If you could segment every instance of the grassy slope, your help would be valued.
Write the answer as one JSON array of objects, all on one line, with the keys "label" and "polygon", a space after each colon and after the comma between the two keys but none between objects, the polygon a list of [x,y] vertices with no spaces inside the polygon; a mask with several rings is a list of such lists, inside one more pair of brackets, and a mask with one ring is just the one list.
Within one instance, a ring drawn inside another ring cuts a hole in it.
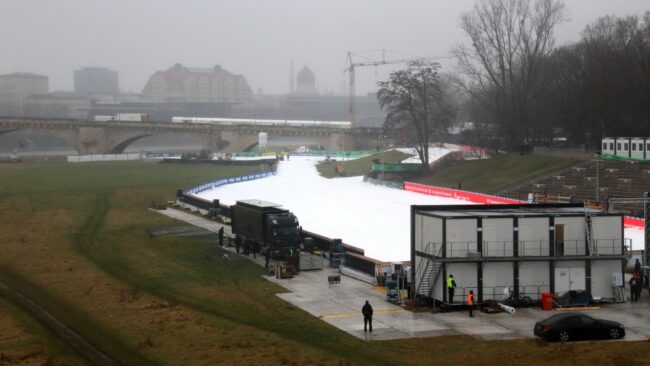
[{"label": "grassy slope", "polygon": [[[389,364],[416,365],[429,363],[487,365],[506,359],[512,364],[538,365],[547,364],[626,364],[650,356],[650,349],[635,343],[576,344],[539,347],[532,341],[485,342],[468,337],[449,337],[383,342],[362,342],[293,307],[273,296],[282,289],[261,278],[263,269],[235,256],[226,264],[219,260],[219,250],[214,243],[183,238],[149,238],[144,229],[174,224],[171,220],[146,210],[150,200],[172,197],[174,187],[188,187],[192,179],[203,181],[234,172],[204,168],[121,163],[78,166],[36,166],[0,172],[3,191],[0,201],[0,242],[6,243],[0,261],[0,268],[27,285],[21,287],[48,303],[55,312],[126,364]],[[67,179],[58,178],[63,172]]]},{"label": "grassy slope", "polygon": [[468,190],[487,193],[497,193],[527,182],[535,178],[546,175],[552,172],[567,168],[576,164],[578,160],[565,158],[534,155],[521,155],[512,153],[489,159],[468,161],[452,166],[448,166],[436,169],[428,176],[417,179],[417,182],[430,185],[455,188],[461,183],[463,189]]},{"label": "grassy slope", "polygon": [[65,365],[84,365],[83,360],[79,358],[74,350],[66,344],[53,336],[44,328],[27,314],[12,304],[0,298],[0,365],[9,364],[13,365],[23,364],[44,365],[48,362],[65,361]]},{"label": "grassy slope", "polygon": [[336,177],[335,170],[336,166],[340,164],[344,164],[347,172],[347,176],[358,176],[363,175],[370,171],[372,166],[372,159],[378,159],[386,163],[397,163],[409,157],[410,155],[394,150],[390,150],[382,154],[378,153],[358,159],[342,161],[340,159],[335,162],[322,162],[317,165],[317,169],[320,175],[327,178],[332,178]]}]

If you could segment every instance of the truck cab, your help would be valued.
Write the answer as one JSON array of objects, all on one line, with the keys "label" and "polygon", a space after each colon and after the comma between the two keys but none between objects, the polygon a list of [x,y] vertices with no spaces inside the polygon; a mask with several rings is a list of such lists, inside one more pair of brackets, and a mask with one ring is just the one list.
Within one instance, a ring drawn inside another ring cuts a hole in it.
[{"label": "truck cab", "polygon": [[299,248],[301,240],[299,232],[299,223],[297,217],[288,210],[280,208],[281,205],[270,202],[259,200],[241,200],[231,207],[231,221],[233,233],[241,237],[245,240],[255,241],[261,244],[263,252],[269,251],[271,256],[276,259],[283,259],[294,250]]},{"label": "truck cab", "polygon": [[267,239],[265,250],[271,250],[271,256],[274,258],[285,258],[287,255],[290,249],[294,249],[299,248],[301,240],[298,227],[298,219],[290,212],[284,212],[286,213],[272,214],[267,215],[265,219],[266,223],[265,228],[267,232],[265,236]]}]

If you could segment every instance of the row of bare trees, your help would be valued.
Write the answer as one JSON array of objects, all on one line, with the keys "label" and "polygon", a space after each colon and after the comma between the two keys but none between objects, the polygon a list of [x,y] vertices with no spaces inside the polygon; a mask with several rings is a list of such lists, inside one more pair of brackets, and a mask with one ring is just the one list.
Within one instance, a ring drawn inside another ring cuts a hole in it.
[{"label": "row of bare trees", "polygon": [[566,137],[571,143],[597,147],[602,136],[646,136],[650,130],[650,11],[641,16],[614,17],[610,16],[601,17],[585,28],[579,41],[556,48],[553,41],[554,27],[565,19],[564,5],[559,0],[483,0],[476,4],[473,10],[461,16],[461,27],[472,44],[457,47],[455,52],[464,75],[464,85],[470,96],[471,118],[476,124],[475,138],[496,142],[502,147],[513,149],[523,145],[550,143],[554,137]]},{"label": "row of bare trees", "polygon": [[650,134],[650,11],[642,16],[615,17],[611,16],[600,18],[586,27],[579,42],[558,48],[548,59],[546,74],[548,89],[542,101],[546,108],[545,113],[540,117],[546,130],[550,132],[552,127],[559,128],[573,141],[597,146],[601,136],[646,136]]},{"label": "row of bare trees", "polygon": [[[464,107],[474,127],[466,136],[471,144],[516,150],[520,147],[551,143],[554,137],[567,137],[570,143],[597,146],[602,136],[642,136],[650,134],[650,27],[650,11],[641,16],[615,17],[606,15],[586,27],[578,42],[557,47],[553,44],[555,27],[566,19],[564,4],[559,0],[478,0],[472,10],[461,15],[460,26],[468,41],[456,47],[454,51],[461,73],[454,79],[465,93]],[[407,69],[393,73],[388,81],[379,83],[378,98],[381,106],[388,111],[385,128],[415,146],[424,162],[428,162],[426,147],[433,136],[444,133],[453,120],[457,109],[454,91],[447,79],[438,74],[439,65],[422,61],[410,64]]]}]

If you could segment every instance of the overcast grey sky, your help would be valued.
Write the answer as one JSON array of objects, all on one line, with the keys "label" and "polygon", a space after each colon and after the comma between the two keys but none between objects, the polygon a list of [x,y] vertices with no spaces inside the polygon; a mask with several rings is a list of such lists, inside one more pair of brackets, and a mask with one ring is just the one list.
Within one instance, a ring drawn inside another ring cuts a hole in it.
[{"label": "overcast grey sky", "polygon": [[[151,74],[179,62],[187,66],[210,67],[219,64],[231,72],[244,75],[255,92],[259,89],[268,94],[289,92],[289,60],[294,59],[295,74],[306,64],[314,71],[321,92],[346,92],[347,76],[343,74],[347,51],[386,49],[397,51],[404,55],[431,56],[448,54],[451,47],[463,39],[458,26],[460,13],[471,9],[475,1],[465,0],[447,1],[383,0],[235,0],[229,1],[207,0],[0,0],[0,32],[3,36],[0,45],[0,74],[18,71],[33,72],[50,76],[50,90],[71,90],[73,85],[73,70],[85,66],[103,66],[119,71],[121,90],[140,92]],[[595,18],[609,14],[622,15],[639,14],[650,9],[650,0],[566,0],[570,20],[557,29],[558,43],[577,40],[582,29]],[[383,80],[392,67],[358,69],[358,93],[373,91],[376,80]]]}]

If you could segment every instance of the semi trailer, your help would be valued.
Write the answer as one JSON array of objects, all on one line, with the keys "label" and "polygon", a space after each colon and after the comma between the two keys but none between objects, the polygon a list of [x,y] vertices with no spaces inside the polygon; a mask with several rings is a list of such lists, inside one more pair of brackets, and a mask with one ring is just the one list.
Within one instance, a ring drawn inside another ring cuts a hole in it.
[{"label": "semi trailer", "polygon": [[270,252],[271,258],[278,259],[284,259],[291,255],[299,248],[301,240],[299,232],[299,223],[297,217],[288,210],[280,208],[281,205],[270,202],[259,200],[240,200],[230,207],[231,221],[232,232],[243,240],[260,243],[263,253]]}]

